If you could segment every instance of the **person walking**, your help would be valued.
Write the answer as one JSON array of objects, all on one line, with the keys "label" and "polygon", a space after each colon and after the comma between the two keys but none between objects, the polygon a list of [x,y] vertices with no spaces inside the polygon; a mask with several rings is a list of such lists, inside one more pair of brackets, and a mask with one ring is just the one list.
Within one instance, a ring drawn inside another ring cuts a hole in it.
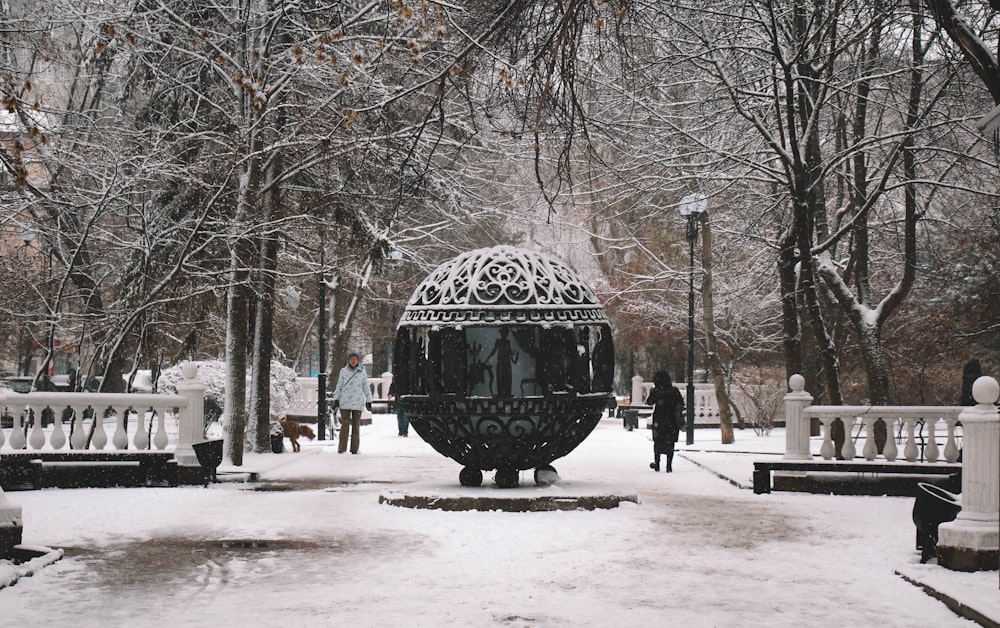
[{"label": "person walking", "polygon": [[401,403],[396,397],[395,392],[395,380],[390,386],[388,391],[389,399],[392,403],[397,416],[398,436],[403,437],[408,437],[408,432],[409,422],[405,414],[405,412]]},{"label": "person walking", "polygon": [[654,376],[654,386],[647,397],[646,404],[653,406],[652,425],[654,456],[654,460],[649,467],[655,471],[660,471],[660,455],[666,455],[666,472],[672,472],[672,462],[675,445],[678,439],[680,429],[684,421],[684,400],[677,388],[673,385],[669,374],[665,371],[658,371]]},{"label": "person walking", "polygon": [[360,364],[359,355],[355,352],[351,352],[348,357],[348,362],[340,371],[335,389],[332,396],[335,412],[339,407],[341,422],[338,449],[338,453],[345,453],[350,438],[350,450],[352,454],[358,454],[360,443],[360,423],[363,409],[371,410],[371,390],[368,383],[367,371]]}]

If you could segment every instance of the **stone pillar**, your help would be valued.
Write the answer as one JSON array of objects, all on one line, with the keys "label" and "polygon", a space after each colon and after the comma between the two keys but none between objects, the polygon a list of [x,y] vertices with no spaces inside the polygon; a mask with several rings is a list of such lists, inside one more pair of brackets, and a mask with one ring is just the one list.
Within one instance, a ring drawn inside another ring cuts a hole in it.
[{"label": "stone pillar", "polygon": [[981,377],[973,384],[973,396],[978,405],[963,410],[959,416],[964,432],[962,455],[962,509],[955,520],[940,525],[937,549],[939,565],[958,571],[994,570],[998,568],[998,551],[1000,547],[1000,414],[995,404],[1000,395],[1000,385],[993,377]]},{"label": "stone pillar", "polygon": [[[185,363],[181,368],[184,380],[176,385],[177,393],[187,399],[187,406],[180,415],[178,442],[174,456],[177,463],[180,483],[201,483],[201,466],[198,460],[192,444],[204,440],[204,401],[205,385],[197,378],[198,372],[197,364]],[[197,467],[197,473],[193,473],[192,467]]]},{"label": "stone pillar", "polygon": [[642,387],[643,379],[641,375],[636,375],[631,378],[632,385],[630,403],[632,405],[642,405],[644,400]]},{"label": "stone pillar", "polygon": [[813,397],[804,390],[805,381],[803,375],[795,374],[789,378],[789,385],[791,392],[785,395],[786,446],[784,460],[807,460],[812,458],[809,441],[811,432],[811,420],[803,417],[801,412],[812,403]]}]

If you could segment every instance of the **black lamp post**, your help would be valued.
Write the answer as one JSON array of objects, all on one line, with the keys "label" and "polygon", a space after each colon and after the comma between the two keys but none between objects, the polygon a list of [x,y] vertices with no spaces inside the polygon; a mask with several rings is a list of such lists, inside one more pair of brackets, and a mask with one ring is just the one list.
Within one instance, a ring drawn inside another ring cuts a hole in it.
[{"label": "black lamp post", "polygon": [[326,298],[326,286],[324,250],[321,241],[320,254],[319,301],[318,324],[318,344],[319,348],[318,359],[317,386],[317,436],[319,440],[325,440],[327,424],[326,419],[327,408],[326,395],[326,349],[325,332],[327,325]]},{"label": "black lamp post", "polygon": [[326,434],[326,414],[327,410],[326,397],[326,372],[325,339],[326,315],[325,302],[326,298],[325,289],[325,278],[321,276],[319,290],[319,317],[318,342],[319,348],[317,380],[317,412],[318,432],[317,437],[321,440],[325,440]]},{"label": "black lamp post", "polygon": [[686,401],[686,442],[689,446],[694,443],[694,313],[694,246],[698,236],[698,223],[700,216],[705,210],[707,206],[707,199],[703,194],[697,193],[688,195],[681,199],[679,211],[687,220],[687,226],[686,235],[690,250],[689,283],[688,324],[687,378]]}]

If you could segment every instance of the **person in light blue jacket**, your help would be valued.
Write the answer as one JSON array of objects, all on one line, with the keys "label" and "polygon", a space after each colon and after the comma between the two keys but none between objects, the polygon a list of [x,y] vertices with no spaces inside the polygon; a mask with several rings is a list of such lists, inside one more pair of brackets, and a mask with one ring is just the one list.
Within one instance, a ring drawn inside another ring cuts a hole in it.
[{"label": "person in light blue jacket", "polygon": [[341,426],[338,447],[338,453],[345,453],[348,445],[348,436],[350,433],[350,450],[352,454],[358,454],[360,443],[360,422],[363,409],[371,410],[371,391],[368,381],[367,371],[360,364],[359,355],[355,352],[351,352],[348,357],[348,363],[340,371],[337,383],[333,395],[334,411],[339,408],[341,420]]}]

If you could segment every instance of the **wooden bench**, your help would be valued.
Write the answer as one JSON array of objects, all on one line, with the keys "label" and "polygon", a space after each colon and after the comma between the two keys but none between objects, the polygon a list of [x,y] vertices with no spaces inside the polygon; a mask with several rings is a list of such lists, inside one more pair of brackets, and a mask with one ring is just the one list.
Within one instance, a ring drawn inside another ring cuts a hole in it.
[{"label": "wooden bench", "polygon": [[754,461],[753,486],[755,494],[771,493],[771,472],[776,471],[873,474],[944,475],[955,475],[960,477],[962,467],[961,463],[935,463],[883,462],[860,460],[849,461],[833,460],[777,460],[773,461]]}]

